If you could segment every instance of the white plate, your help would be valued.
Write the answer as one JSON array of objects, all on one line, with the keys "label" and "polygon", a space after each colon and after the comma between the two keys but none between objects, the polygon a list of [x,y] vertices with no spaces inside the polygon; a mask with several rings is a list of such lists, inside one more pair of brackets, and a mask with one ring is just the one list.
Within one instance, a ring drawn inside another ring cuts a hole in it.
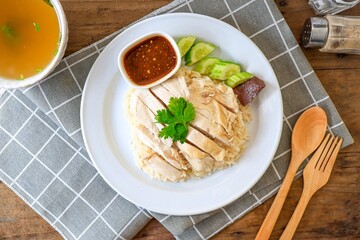
[{"label": "white plate", "polygon": [[[109,185],[125,198],[137,205],[152,211],[165,214],[180,215],[198,214],[214,210],[232,202],[248,191],[263,175],[270,164],[278,145],[282,127],[282,98],[276,77],[268,61],[254,43],[238,30],[223,22],[203,15],[180,13],[163,15],[148,19],[137,23],[120,34],[105,48],[94,64],[88,76],[83,92],[81,108],[81,121],[83,137],[89,154],[95,166]],[[163,31],[176,38],[189,35],[193,35],[217,45],[218,49],[212,54],[222,58],[241,63],[243,69],[251,72],[266,82],[266,86],[259,96],[251,105],[254,119],[250,126],[250,139],[248,147],[237,164],[227,169],[220,171],[201,179],[192,179],[182,183],[165,183],[152,179],[136,166],[131,146],[131,139],[130,126],[125,116],[124,104],[124,95],[129,88],[117,69],[117,56],[121,49],[132,40],[152,31]]]}]

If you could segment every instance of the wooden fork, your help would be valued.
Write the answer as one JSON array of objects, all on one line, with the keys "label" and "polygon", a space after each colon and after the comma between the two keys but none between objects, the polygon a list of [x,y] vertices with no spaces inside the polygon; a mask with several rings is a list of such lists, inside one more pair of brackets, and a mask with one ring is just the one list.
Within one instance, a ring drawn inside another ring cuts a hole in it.
[{"label": "wooden fork", "polygon": [[302,194],[298,204],[290,220],[280,238],[280,240],[287,240],[292,238],[301,219],[306,207],[314,193],[326,184],[328,181],[335,162],[335,160],[342,144],[342,139],[337,137],[331,136],[331,138],[329,133],[325,138],[320,146],[308,163],[304,170],[303,174],[304,180],[304,186]]}]

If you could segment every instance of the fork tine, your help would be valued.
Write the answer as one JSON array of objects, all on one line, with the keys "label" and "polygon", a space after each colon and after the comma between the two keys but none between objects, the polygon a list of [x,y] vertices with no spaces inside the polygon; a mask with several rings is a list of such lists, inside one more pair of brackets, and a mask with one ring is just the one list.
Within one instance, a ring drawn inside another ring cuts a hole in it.
[{"label": "fork tine", "polygon": [[331,155],[328,160],[327,160],[323,171],[330,172],[331,172],[333,167],[338,153],[342,145],[343,140],[342,138],[336,139],[338,141],[335,147],[335,141],[334,144],[334,148]]},{"label": "fork tine", "polygon": [[318,161],[319,165],[317,163],[316,169],[321,170],[322,167],[324,163],[329,157],[331,153],[331,148],[333,145],[335,137],[332,134],[331,137],[326,146],[321,157]]},{"label": "fork tine", "polygon": [[322,164],[321,163],[325,157],[326,154],[328,150],[329,144],[330,143],[332,142],[333,136],[332,136],[329,134],[327,134],[327,135],[323,141],[321,145],[318,149],[318,150],[322,149],[322,151],[320,152],[315,165],[314,168],[316,169],[318,168],[318,164]]},{"label": "fork tine", "polygon": [[326,165],[329,160],[332,153],[334,149],[338,139],[338,137],[336,137],[331,143],[331,145],[330,145],[325,157],[320,166],[318,170],[324,172],[325,168]]}]

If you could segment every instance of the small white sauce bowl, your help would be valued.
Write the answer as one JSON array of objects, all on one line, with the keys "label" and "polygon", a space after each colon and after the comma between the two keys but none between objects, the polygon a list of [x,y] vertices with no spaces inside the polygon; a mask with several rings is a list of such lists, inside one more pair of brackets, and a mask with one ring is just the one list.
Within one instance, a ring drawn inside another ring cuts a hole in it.
[{"label": "small white sauce bowl", "polygon": [[[131,42],[122,49],[119,54],[118,59],[118,66],[120,71],[122,75],[125,80],[131,87],[141,89],[147,89],[155,86],[165,81],[175,74],[179,69],[181,65],[181,58],[180,51],[175,41],[171,36],[166,33],[162,32],[152,32],[150,33],[142,36]],[[145,85],[140,85],[134,82],[127,73],[127,72],[124,65],[124,59],[127,53],[134,47],[146,40],[156,36],[160,36],[166,38],[170,43],[175,52],[176,58],[176,64],[172,71],[155,81]]]},{"label": "small white sauce bowl", "polygon": [[49,64],[49,65],[40,72],[30,77],[23,79],[25,80],[11,79],[0,76],[0,88],[11,89],[26,87],[31,85],[43,79],[50,74],[61,61],[64,55],[67,46],[68,38],[68,25],[67,21],[66,16],[59,0],[51,0],[51,2],[57,15],[61,37],[57,54],[56,55]]}]

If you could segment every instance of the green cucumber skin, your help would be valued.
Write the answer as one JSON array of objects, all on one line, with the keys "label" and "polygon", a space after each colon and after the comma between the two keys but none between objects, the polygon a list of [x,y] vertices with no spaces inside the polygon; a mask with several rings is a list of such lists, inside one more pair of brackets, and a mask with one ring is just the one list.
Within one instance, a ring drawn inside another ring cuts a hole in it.
[{"label": "green cucumber skin", "polygon": [[[193,70],[203,75],[208,75],[210,78],[222,81],[229,87],[233,88],[245,82],[255,76],[248,72],[241,72],[241,67],[238,63],[230,61],[225,61],[216,57],[206,57],[215,50],[216,46],[210,43],[204,42],[195,42],[197,37],[193,36],[188,36],[186,37],[182,37],[177,43],[181,51],[182,58],[184,55],[185,65],[191,66],[197,63]],[[188,44],[190,46],[183,47]],[[202,53],[196,52],[200,50]]]},{"label": "green cucumber skin", "polygon": [[[189,37],[184,37],[180,39],[177,43],[178,47],[179,47],[180,51],[183,50],[183,52],[181,52],[181,57],[183,57],[191,48],[194,44],[196,40],[196,37],[194,36],[187,36]],[[183,48],[183,44],[187,43],[185,42],[190,42],[189,46],[184,49]]]},{"label": "green cucumber skin", "polygon": [[221,80],[223,81],[227,79],[232,75],[237,73],[241,71],[241,69],[240,65],[228,62],[220,62],[216,64],[215,65],[214,67],[211,71],[209,76],[214,79]]},{"label": "green cucumber skin", "polygon": [[232,88],[233,88],[245,82],[253,77],[254,77],[254,75],[248,72],[239,72],[241,73],[237,73],[229,77],[225,82],[225,84]]},{"label": "green cucumber skin", "polygon": [[[185,55],[185,65],[190,66],[194,64],[210,54],[212,52],[215,50],[216,46],[212,44],[204,42],[197,42],[199,43],[195,43]],[[199,58],[201,59],[196,59],[195,56],[194,57],[196,51],[202,48],[206,48],[207,51]]]},{"label": "green cucumber skin", "polygon": [[199,72],[199,73],[204,75],[208,75],[213,68],[215,64],[221,61],[219,58],[213,57],[206,57],[200,61],[194,68],[195,71]]}]

